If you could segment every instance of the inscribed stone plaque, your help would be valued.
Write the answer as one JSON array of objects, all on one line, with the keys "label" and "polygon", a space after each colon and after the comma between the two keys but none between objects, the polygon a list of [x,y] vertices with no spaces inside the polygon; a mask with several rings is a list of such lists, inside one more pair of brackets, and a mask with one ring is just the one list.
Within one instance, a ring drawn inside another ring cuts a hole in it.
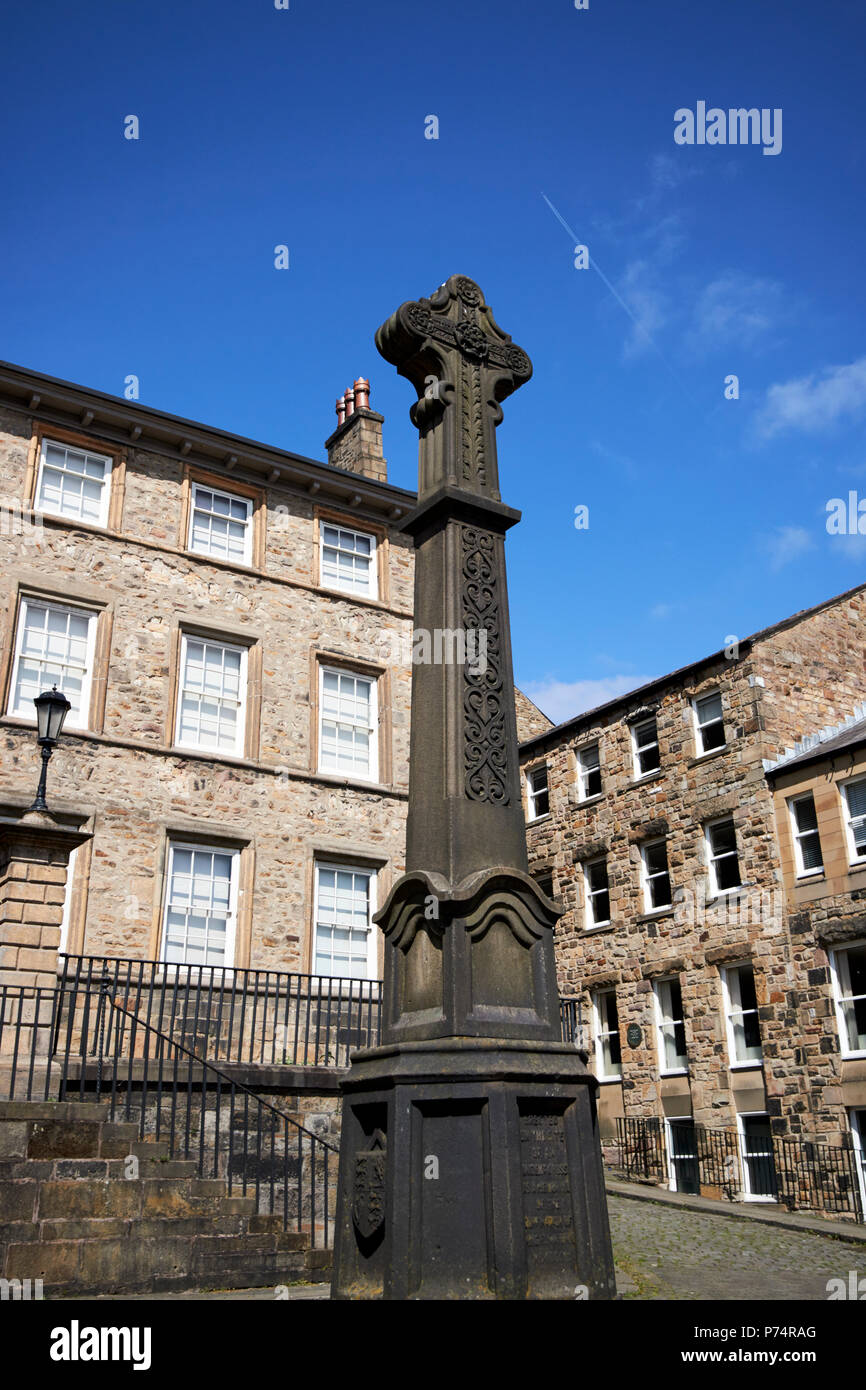
[{"label": "inscribed stone plaque", "polygon": [[562,1114],[542,1109],[523,1111],[519,1121],[521,1152],[522,1184],[529,1295],[543,1296],[544,1287],[548,1280],[560,1285],[563,1270],[574,1269],[576,1253],[568,1158]]}]

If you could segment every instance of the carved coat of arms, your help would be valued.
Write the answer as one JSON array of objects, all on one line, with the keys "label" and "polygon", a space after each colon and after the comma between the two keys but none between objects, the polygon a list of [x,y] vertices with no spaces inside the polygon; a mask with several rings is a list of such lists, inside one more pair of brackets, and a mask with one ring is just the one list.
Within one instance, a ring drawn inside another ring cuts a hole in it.
[{"label": "carved coat of arms", "polygon": [[370,1149],[357,1152],[355,1156],[352,1203],[352,1215],[355,1226],[359,1234],[366,1239],[374,1235],[383,1224],[385,1215],[386,1158],[385,1137],[381,1130],[375,1130]]}]

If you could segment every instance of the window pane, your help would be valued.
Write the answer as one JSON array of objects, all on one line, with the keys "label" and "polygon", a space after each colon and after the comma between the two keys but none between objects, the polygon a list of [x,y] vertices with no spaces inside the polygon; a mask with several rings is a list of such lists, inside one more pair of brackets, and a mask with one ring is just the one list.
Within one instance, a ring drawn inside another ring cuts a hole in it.
[{"label": "window pane", "polygon": [[799,841],[804,871],[823,867],[823,859],[820,838],[816,831],[801,838]]},{"label": "window pane", "polygon": [[751,967],[743,966],[737,972],[739,987],[739,995],[740,1007],[745,1010],[757,1009],[757,1003],[754,973]]},{"label": "window pane", "polygon": [[851,816],[857,816],[866,815],[866,780],[848,784],[845,790]]},{"label": "window pane", "polygon": [[816,811],[813,797],[809,796],[794,802],[794,809],[798,831],[801,833],[817,829],[817,822]]},{"label": "window pane", "polygon": [[369,977],[368,958],[370,943],[370,890],[372,875],[358,870],[317,866],[317,905],[314,964],[315,973],[353,978]]},{"label": "window pane", "polygon": [[36,505],[38,509],[54,514],[97,523],[102,522],[107,498],[107,481],[110,471],[110,460],[104,457],[46,441],[43,448],[40,470],[40,478]]},{"label": "window pane", "polygon": [[55,684],[65,694],[71,705],[68,721],[70,727],[81,727],[86,721],[87,711],[81,707],[88,674],[88,655],[89,635],[95,614],[25,600],[22,606],[17,640],[18,662],[11,702],[11,712],[30,718],[35,718],[34,698]]}]

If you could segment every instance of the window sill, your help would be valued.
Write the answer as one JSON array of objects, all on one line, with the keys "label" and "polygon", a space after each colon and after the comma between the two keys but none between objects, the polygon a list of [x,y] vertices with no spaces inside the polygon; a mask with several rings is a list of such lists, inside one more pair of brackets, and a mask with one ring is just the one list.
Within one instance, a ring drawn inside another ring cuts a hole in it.
[{"label": "window sill", "polygon": [[678,1068],[679,1069],[661,1070],[659,1073],[660,1079],[665,1079],[673,1077],[686,1076],[690,1075],[688,1067]]},{"label": "window sill", "polygon": [[526,821],[527,827],[531,827],[550,820],[551,818],[551,813],[547,812],[540,816],[530,819]]},{"label": "window sill", "polygon": [[615,929],[615,924],[610,921],[594,924],[583,928],[583,935],[592,935]]},{"label": "window sill", "polygon": [[599,802],[603,799],[604,793],[598,793],[586,798],[579,798],[575,804],[580,807],[590,806]]},{"label": "window sill", "polygon": [[645,774],[640,775],[634,778],[628,785],[629,789],[643,786],[650,782],[661,779],[664,775],[663,769],[659,768]]},{"label": "window sill", "polygon": [[596,1079],[600,1085],[613,1084],[622,1084],[622,1075],[607,1077],[598,1075]]},{"label": "window sill", "polygon": [[840,1059],[843,1061],[849,1060],[853,1061],[860,1060],[866,1060],[866,1049],[856,1051],[840,1051]]},{"label": "window sill", "polygon": [[674,907],[672,904],[645,912],[636,919],[638,923],[654,921],[667,916],[674,916]]},{"label": "window sill", "polygon": [[697,765],[721,756],[731,751],[729,745],[725,744],[723,746],[698,754],[687,763],[687,768],[692,768]]},{"label": "window sill", "polygon": [[358,602],[373,607],[383,607],[382,602],[377,595],[355,593],[349,590],[343,590],[336,586],[320,583],[319,587],[322,592],[330,596],[346,599],[353,602]]},{"label": "window sill", "polygon": [[394,789],[377,781],[343,777],[337,774],[317,771],[307,775],[316,780],[326,784],[338,787],[391,794]]},{"label": "window sill", "polygon": [[759,1070],[763,1069],[763,1059],[756,1061],[730,1062],[728,1070],[742,1072],[740,1071]]},{"label": "window sill", "polygon": [[811,871],[798,874],[795,879],[795,885],[800,886],[805,886],[813,883],[826,881],[826,875],[824,869],[821,870]]}]

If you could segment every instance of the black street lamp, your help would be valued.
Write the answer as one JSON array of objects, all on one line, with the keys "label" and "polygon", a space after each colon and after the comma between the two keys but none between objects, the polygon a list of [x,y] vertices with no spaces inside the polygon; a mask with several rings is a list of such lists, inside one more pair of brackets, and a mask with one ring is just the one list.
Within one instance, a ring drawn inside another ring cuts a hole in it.
[{"label": "black street lamp", "polygon": [[35,800],[29,810],[48,811],[45,797],[48,761],[58,740],[71,705],[63,693],[58,691],[55,684],[51,691],[43,691],[34,701],[37,713],[38,743],[41,749],[42,765],[39,783]]}]

